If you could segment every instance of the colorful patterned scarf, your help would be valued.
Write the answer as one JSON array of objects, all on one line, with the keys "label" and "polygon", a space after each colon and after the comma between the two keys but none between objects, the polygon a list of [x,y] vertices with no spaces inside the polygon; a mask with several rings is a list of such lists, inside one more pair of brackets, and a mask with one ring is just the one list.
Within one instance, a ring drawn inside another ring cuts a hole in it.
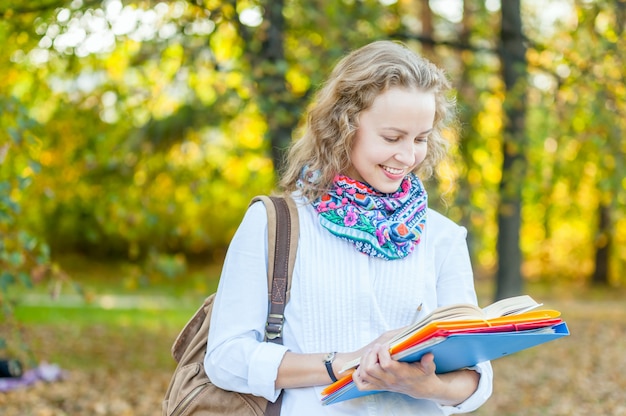
[{"label": "colorful patterned scarf", "polygon": [[374,257],[378,257],[390,260],[403,258],[413,251],[425,229],[427,209],[427,194],[420,179],[411,173],[402,182],[397,192],[389,194],[380,193],[368,185],[345,176],[336,176],[333,183],[334,189],[312,203],[318,212],[321,225],[335,235],[352,243],[359,251]]}]

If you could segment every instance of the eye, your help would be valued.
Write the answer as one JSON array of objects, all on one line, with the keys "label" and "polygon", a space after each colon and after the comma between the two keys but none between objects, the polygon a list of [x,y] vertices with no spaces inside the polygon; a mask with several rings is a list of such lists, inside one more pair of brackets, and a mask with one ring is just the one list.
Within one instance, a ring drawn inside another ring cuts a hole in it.
[{"label": "eye", "polygon": [[427,143],[428,141],[428,136],[420,136],[415,138],[415,143]]},{"label": "eye", "polygon": [[397,136],[390,137],[392,136],[382,136],[385,141],[392,143],[397,141],[401,138]]}]

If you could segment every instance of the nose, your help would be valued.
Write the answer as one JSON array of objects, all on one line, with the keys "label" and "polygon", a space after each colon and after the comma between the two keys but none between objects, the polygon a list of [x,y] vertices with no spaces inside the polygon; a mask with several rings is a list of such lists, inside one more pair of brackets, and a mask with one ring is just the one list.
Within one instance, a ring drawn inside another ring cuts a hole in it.
[{"label": "nose", "polygon": [[412,167],[415,163],[416,160],[415,147],[413,140],[403,140],[398,144],[398,148],[394,157],[397,161],[408,167]]}]

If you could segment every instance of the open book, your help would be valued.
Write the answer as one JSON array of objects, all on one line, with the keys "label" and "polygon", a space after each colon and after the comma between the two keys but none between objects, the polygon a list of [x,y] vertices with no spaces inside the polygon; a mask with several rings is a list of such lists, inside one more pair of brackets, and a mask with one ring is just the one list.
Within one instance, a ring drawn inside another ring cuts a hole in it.
[{"label": "open book", "polygon": [[[421,320],[411,325],[391,340],[389,349],[392,357],[400,361],[413,362],[421,360],[422,356],[433,352],[437,373],[444,373],[475,365],[481,362],[499,358],[570,334],[567,326],[560,317],[560,312],[553,310],[534,310],[542,305],[525,295],[502,300],[482,309],[470,304],[460,304],[447,306],[436,309]],[[358,359],[345,365],[341,371],[343,375],[340,379],[322,391],[322,404],[329,404],[379,392],[375,391],[359,391],[352,380],[352,371],[360,364]]]},{"label": "open book", "polygon": [[[472,304],[456,304],[443,306],[434,310],[424,318],[409,326],[403,331],[394,337],[390,342],[392,354],[400,346],[406,345],[419,331],[434,322],[461,321],[467,322],[473,325],[478,321],[483,322],[493,319],[528,312],[543,305],[538,303],[528,295],[521,295],[500,300],[488,306],[481,308]],[[343,372],[358,366],[360,359],[357,359],[346,364],[340,371]]]}]

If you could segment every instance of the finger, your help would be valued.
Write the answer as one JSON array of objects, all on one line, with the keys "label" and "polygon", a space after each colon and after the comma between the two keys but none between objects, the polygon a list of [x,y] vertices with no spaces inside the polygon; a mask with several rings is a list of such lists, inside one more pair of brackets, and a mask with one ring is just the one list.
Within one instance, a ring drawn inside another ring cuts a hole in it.
[{"label": "finger", "polygon": [[373,346],[369,359],[365,366],[360,367],[360,375],[362,379],[366,381],[369,389],[380,388],[388,385],[389,381],[389,377],[393,377],[393,371],[392,367],[396,362],[392,359],[386,346],[378,344],[378,345]]},{"label": "finger", "polygon": [[424,355],[420,361],[420,363],[422,367],[423,372],[426,374],[430,374],[435,373],[436,369],[436,365],[434,361],[434,355],[431,353],[429,353]]},{"label": "finger", "polygon": [[394,363],[395,361],[391,356],[389,350],[386,346],[381,346],[377,351],[378,364],[384,371],[388,371]]},{"label": "finger", "polygon": [[371,390],[372,387],[367,379],[367,377],[361,370],[360,372],[360,367],[353,373],[352,378],[355,384],[359,390]]},{"label": "finger", "polygon": [[366,372],[375,371],[378,366],[378,344],[374,344],[361,358],[360,366],[361,370]]}]

